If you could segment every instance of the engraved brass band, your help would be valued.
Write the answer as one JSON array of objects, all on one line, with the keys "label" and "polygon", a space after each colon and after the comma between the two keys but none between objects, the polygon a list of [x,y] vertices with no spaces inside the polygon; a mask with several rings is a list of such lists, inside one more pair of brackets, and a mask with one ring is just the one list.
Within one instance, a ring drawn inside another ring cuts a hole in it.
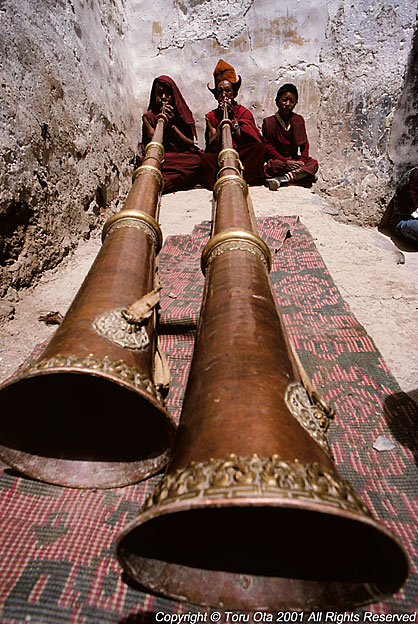
[{"label": "engraved brass band", "polygon": [[220,165],[223,159],[229,157],[236,159],[234,160],[239,160],[239,154],[235,149],[231,148],[224,148],[219,152],[218,157],[218,165]]},{"label": "engraved brass band", "polygon": [[244,180],[241,175],[232,174],[230,175],[226,175],[218,179],[214,186],[213,191],[214,196],[216,201],[218,198],[219,192],[224,185],[230,183],[235,183],[239,185],[246,197],[248,194],[248,185]]},{"label": "engraved brass band", "polygon": [[87,356],[71,355],[62,355],[58,354],[51,358],[45,358],[31,365],[23,371],[22,377],[30,376],[35,372],[46,372],[51,369],[61,369],[65,372],[74,369],[86,369],[93,374],[99,373],[111,376],[117,379],[125,385],[129,385],[152,396],[152,397],[164,405],[164,399],[153,382],[145,375],[140,372],[135,368],[126,364],[123,360],[113,361],[107,356],[100,358],[91,353]]},{"label": "engraved brass band", "polygon": [[141,211],[131,209],[133,210],[123,210],[116,214],[111,216],[105,224],[103,229],[102,242],[110,231],[119,227],[134,227],[136,226],[150,236],[156,246],[156,254],[160,251],[163,239],[162,232],[160,227],[153,217]]},{"label": "engraved brass band", "polygon": [[208,265],[214,257],[226,251],[241,250],[246,250],[250,251],[261,258],[269,271],[271,270],[272,262],[271,254],[267,245],[260,237],[249,231],[231,228],[222,231],[211,238],[208,242],[203,250],[201,260],[201,269],[204,274]]},{"label": "engraved brass band", "polygon": [[151,141],[146,145],[145,150],[145,157],[149,157],[149,151],[154,148],[158,150],[158,154],[154,157],[157,159],[161,161],[163,160],[165,152],[163,145],[160,143],[155,141]]},{"label": "engraved brass band", "polygon": [[281,500],[310,502],[328,505],[338,509],[361,514],[371,517],[369,510],[348,482],[332,472],[321,468],[318,463],[306,464],[296,459],[292,461],[285,460],[276,454],[269,457],[260,457],[256,454],[246,457],[237,457],[234,453],[223,459],[212,459],[206,462],[192,462],[186,467],[165,475],[146,502],[143,511],[157,505],[165,505],[182,501],[217,499],[227,498],[231,501],[251,496],[254,505],[254,497],[260,497],[261,502],[267,497],[273,497]]},{"label": "engraved brass band", "polygon": [[149,174],[153,176],[158,180],[159,188],[159,192],[161,192],[163,187],[163,177],[161,172],[158,168],[151,165],[142,165],[136,169],[133,174],[132,179],[133,183],[139,175]]}]

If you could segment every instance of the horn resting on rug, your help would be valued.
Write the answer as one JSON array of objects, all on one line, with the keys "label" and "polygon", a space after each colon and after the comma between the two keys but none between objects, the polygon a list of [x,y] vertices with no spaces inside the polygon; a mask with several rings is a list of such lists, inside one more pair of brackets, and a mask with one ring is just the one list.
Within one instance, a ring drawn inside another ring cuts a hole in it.
[{"label": "horn resting on rug", "polygon": [[401,542],[374,519],[357,493],[337,472],[326,437],[329,417],[321,401],[312,400],[304,387],[273,295],[268,274],[271,264],[270,250],[259,236],[246,196],[248,191],[232,141],[231,127],[226,108],[221,130],[223,141],[218,158],[220,170],[214,189],[216,204],[212,235],[202,254],[201,263],[205,278],[205,287],[192,362],[172,456],[165,475],[133,522],[122,531],[116,543],[117,556],[126,573],[138,583],[156,593],[199,605],[238,610],[294,610],[347,609],[379,600],[395,592],[407,578],[409,562]]},{"label": "horn resting on rug", "polygon": [[166,464],[174,435],[175,426],[165,407],[162,393],[154,377],[154,362],[156,351],[155,319],[159,288],[156,282],[156,256],[162,244],[161,230],[156,220],[162,184],[161,163],[164,153],[162,141],[166,118],[162,110],[151,144],[147,145],[143,164],[134,172],[132,188],[121,211],[110,217],[103,229],[102,246],[96,259],[61,324],[38,360],[3,384],[0,389],[2,420],[0,431],[0,457],[6,464],[31,477],[56,484],[77,487],[112,487],[130,484],[156,473]]}]

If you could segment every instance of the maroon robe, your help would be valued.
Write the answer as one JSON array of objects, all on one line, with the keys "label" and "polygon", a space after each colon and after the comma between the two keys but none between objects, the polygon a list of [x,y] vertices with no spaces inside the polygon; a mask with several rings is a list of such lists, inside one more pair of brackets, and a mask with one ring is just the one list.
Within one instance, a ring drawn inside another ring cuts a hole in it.
[{"label": "maroon robe", "polygon": [[265,172],[266,178],[270,178],[284,175],[291,170],[287,164],[287,160],[298,160],[303,163],[302,167],[296,171],[302,171],[308,173],[300,182],[304,184],[308,182],[310,185],[315,179],[314,177],[318,169],[318,162],[309,156],[309,143],[306,132],[305,123],[303,117],[293,112],[290,119],[290,130],[285,130],[280,123],[275,115],[265,118],[262,125],[262,134],[266,149],[267,162],[265,166]]},{"label": "maroon robe", "polygon": [[[201,151],[196,147],[188,146],[181,142],[169,123],[164,130],[163,144],[165,152],[162,170],[164,184],[163,193],[168,193],[180,190],[186,190],[194,187],[198,181],[201,163]],[[173,96],[173,106],[175,110],[175,115],[172,121],[181,133],[192,140],[196,137],[195,123],[192,114],[178,88],[175,82],[169,76],[160,76],[153,81],[148,109],[143,115],[143,119],[146,118],[152,127],[156,128],[158,112],[155,96],[155,87],[157,82],[170,84]],[[145,148],[144,140],[145,134],[143,121],[143,128],[142,132],[143,140],[142,147]]]},{"label": "maroon robe", "polygon": [[[257,127],[253,116],[251,112],[243,106],[235,103],[234,116],[240,126],[241,134],[241,141],[239,145],[235,142],[233,137],[233,147],[238,151],[241,163],[243,164],[243,177],[249,185],[262,185],[264,181],[263,167],[265,150],[261,135]],[[202,164],[203,176],[202,185],[211,190],[216,180],[217,168],[217,154],[208,152],[209,137],[207,127],[206,130],[206,146],[205,153],[202,154]],[[217,108],[206,114],[205,119],[216,129],[223,117],[223,113],[221,109]]]}]

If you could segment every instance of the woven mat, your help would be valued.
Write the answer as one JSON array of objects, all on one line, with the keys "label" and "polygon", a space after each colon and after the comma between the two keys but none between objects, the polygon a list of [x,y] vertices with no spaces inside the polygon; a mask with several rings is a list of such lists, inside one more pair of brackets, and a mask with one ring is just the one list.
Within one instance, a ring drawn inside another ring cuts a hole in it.
[{"label": "woven mat", "polygon": [[[417,543],[418,499],[417,441],[416,424],[418,417],[416,405],[401,391],[371,339],[343,301],[317,250],[309,233],[296,217],[258,219],[260,235],[266,240],[273,254],[272,282],[286,327],[310,378],[337,412],[329,433],[336,464],[342,476],[348,479],[375,515],[403,541],[411,557],[412,572],[403,590],[386,601],[366,608],[376,613],[411,613],[418,609]],[[139,507],[160,477],[154,477],[139,485],[103,491],[80,491],[40,483],[16,474],[12,469],[4,468],[0,473],[0,622],[85,623],[112,623],[155,622],[156,611],[187,613],[199,611],[197,607],[146,594],[126,583],[114,555],[114,541],[120,530],[138,514]],[[169,237],[160,255],[160,275],[164,286],[160,330],[162,345],[170,364],[172,381],[167,404],[171,412],[178,419],[193,346],[194,330],[199,312],[203,281],[199,268],[201,251],[209,236],[209,223],[203,223],[189,236]],[[373,450],[373,443],[379,435],[385,435],[395,443],[394,450],[381,452]],[[42,344],[31,355],[35,360],[42,350]]]}]

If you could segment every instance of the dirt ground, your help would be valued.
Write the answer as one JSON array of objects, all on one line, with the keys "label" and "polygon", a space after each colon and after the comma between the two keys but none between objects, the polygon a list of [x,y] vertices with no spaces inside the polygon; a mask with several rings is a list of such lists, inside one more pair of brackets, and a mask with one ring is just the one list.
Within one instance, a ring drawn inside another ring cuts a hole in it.
[{"label": "dirt ground", "polygon": [[[313,190],[295,187],[283,188],[273,193],[263,186],[250,189],[256,216],[297,215],[308,228],[338,288],[353,313],[372,338],[402,389],[418,402],[418,356],[417,352],[418,306],[418,252],[390,239],[377,230],[339,223],[333,215],[334,209]],[[0,382],[11,375],[37,344],[50,337],[57,327],[38,320],[39,316],[58,311],[64,315],[100,249],[100,231],[93,239],[81,242],[73,254],[65,259],[59,267],[46,273],[37,286],[20,292],[16,300],[3,300],[0,310]],[[211,218],[212,193],[202,188],[163,196],[159,221],[165,238],[170,235],[191,233],[195,225]]]}]

